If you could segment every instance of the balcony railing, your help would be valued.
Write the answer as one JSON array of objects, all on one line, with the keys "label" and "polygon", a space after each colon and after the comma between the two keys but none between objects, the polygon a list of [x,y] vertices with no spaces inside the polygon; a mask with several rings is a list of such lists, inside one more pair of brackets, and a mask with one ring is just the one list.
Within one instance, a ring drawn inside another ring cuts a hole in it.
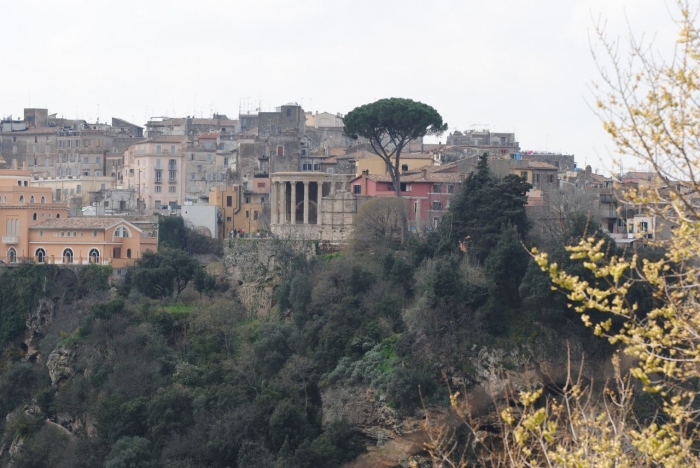
[{"label": "balcony railing", "polygon": [[2,236],[2,242],[6,244],[15,244],[19,243],[19,237],[17,236]]}]

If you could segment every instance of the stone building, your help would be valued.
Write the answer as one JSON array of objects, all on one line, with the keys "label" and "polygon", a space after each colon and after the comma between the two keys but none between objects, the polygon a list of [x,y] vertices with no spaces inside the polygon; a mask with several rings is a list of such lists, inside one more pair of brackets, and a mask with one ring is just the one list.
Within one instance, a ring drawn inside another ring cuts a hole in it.
[{"label": "stone building", "polygon": [[447,136],[446,143],[449,146],[453,146],[460,147],[463,156],[468,156],[481,155],[486,153],[491,157],[497,157],[520,151],[520,147],[514,133],[492,132],[483,126],[472,126],[472,128],[464,132],[458,131],[451,133]]},{"label": "stone building", "polygon": [[208,198],[210,190],[216,187],[224,188],[227,184],[227,173],[229,162],[228,158],[217,155],[220,135],[219,131],[199,134],[189,141],[185,158],[186,188],[185,199],[195,203]]},{"label": "stone building", "polygon": [[45,177],[89,175],[101,176],[118,172],[107,169],[107,155],[120,155],[130,145],[143,139],[141,128],[120,119],[112,119],[117,123],[117,127],[100,122],[89,123],[84,120],[75,120],[59,118],[54,114],[49,115],[47,109],[25,109],[23,125],[0,125],[0,154],[6,161],[17,160],[19,164],[27,163],[27,168],[36,176]]},{"label": "stone building", "polygon": [[183,136],[162,136],[143,141],[128,148],[124,156],[123,182],[124,188],[136,190],[138,198],[142,200],[147,210],[158,209],[163,206],[170,206],[181,205],[184,201],[186,187],[185,158],[188,148],[188,138]]},{"label": "stone building", "polygon": [[270,223],[273,234],[282,238],[297,239],[316,239],[333,243],[341,243],[346,241],[353,228],[353,220],[358,208],[358,198],[348,191],[348,177],[328,174],[320,172],[285,172],[271,174],[270,199]]}]

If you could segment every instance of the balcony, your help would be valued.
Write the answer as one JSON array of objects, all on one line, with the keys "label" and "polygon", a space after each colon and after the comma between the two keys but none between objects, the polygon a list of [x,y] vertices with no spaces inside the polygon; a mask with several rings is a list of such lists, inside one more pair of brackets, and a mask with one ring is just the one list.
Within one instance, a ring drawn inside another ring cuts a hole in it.
[{"label": "balcony", "polygon": [[2,242],[5,244],[18,244],[19,242],[19,237],[17,236],[3,236],[2,238]]}]

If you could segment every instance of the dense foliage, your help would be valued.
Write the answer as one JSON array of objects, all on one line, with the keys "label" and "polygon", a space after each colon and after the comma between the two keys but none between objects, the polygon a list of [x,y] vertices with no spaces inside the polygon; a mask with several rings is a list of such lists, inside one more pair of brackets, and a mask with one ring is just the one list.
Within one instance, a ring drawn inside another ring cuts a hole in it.
[{"label": "dense foliage", "polygon": [[[534,265],[522,243],[528,243],[522,179],[493,180],[484,159],[478,173],[454,199],[448,225],[424,238],[409,236],[402,244],[396,228],[375,232],[373,242],[357,242],[343,254],[291,258],[263,281],[273,281],[273,309],[264,317],[254,314],[240,289],[228,289],[183,250],[167,248],[144,255],[117,293],[104,291],[103,272],[80,273],[66,289],[77,293],[55,301],[66,302],[40,336],[41,357],[34,365],[26,361],[21,350],[10,344],[0,357],[0,421],[10,414],[1,444],[6,448],[21,437],[25,442],[16,466],[36,466],[36,460],[52,458],[54,466],[233,467],[335,467],[358,456],[370,441],[342,416],[323,421],[324,392],[333,388],[369,388],[377,400],[404,415],[411,416],[424,404],[447,404],[447,393],[442,378],[447,369],[468,376],[475,347],[510,345],[536,339],[544,326],[577,327],[562,297],[554,295],[542,272]],[[26,316],[33,304],[29,295],[21,309],[13,305],[25,281],[43,284],[41,265],[7,271],[2,282],[2,336],[22,341]],[[53,386],[45,365],[56,348],[66,357],[70,371],[54,372]],[[487,193],[491,198],[483,206],[471,209],[473,197]],[[579,218],[571,216],[570,238],[579,239]],[[488,243],[478,243],[479,228],[492,237]],[[25,414],[21,407],[35,401],[36,412]],[[476,216],[486,220],[477,227]],[[47,417],[58,424],[42,423]]]}]

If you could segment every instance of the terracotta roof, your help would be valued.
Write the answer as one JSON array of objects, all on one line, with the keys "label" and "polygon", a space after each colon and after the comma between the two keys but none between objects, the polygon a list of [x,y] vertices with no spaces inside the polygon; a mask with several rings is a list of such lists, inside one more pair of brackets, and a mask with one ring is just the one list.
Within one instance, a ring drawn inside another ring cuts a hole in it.
[{"label": "terracotta roof", "polygon": [[220,132],[208,132],[206,133],[200,133],[198,136],[198,138],[203,139],[215,139],[219,138],[220,134]]},{"label": "terracotta roof", "polygon": [[557,170],[559,169],[555,166],[548,163],[537,161],[527,161],[528,163],[528,168],[537,169],[553,170]]},{"label": "terracotta roof", "polygon": [[630,171],[622,176],[623,179],[630,179],[628,178],[640,179],[651,180],[655,178],[655,173],[646,171],[647,172],[637,171]]},{"label": "terracotta roof", "polygon": [[346,153],[346,148],[344,147],[335,147],[331,148],[328,148],[328,154],[331,155],[335,156],[340,155],[345,155]]},{"label": "terracotta roof", "polygon": [[[424,177],[422,172],[413,174],[408,174],[401,176],[401,182],[409,183],[407,182],[416,183],[424,182],[428,183],[445,182],[461,183],[464,179],[464,175],[457,173],[443,173],[427,172],[427,170]],[[369,174],[367,178],[376,182],[392,182],[391,176],[387,175],[373,175]],[[352,180],[358,180],[361,177],[358,177]]]},{"label": "terracotta roof", "polygon": [[32,229],[98,229],[96,230],[107,229],[121,223],[125,223],[129,225],[129,227],[140,231],[140,230],[123,219],[121,218],[98,217],[90,216],[85,217],[72,217],[57,219],[48,219],[29,228]]}]

